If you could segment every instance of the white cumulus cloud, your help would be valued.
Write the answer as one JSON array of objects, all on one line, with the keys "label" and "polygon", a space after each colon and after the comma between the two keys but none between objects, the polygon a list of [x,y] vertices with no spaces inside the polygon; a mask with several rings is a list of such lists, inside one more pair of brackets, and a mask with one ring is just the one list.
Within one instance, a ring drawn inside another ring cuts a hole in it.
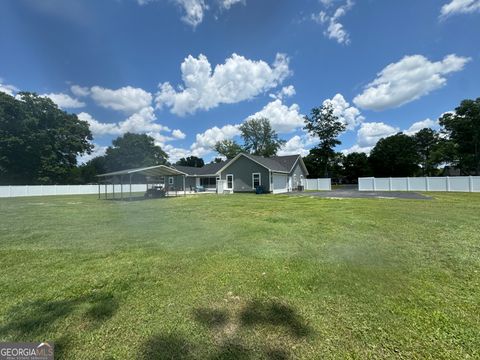
[{"label": "white cumulus cloud", "polygon": [[[339,43],[348,45],[350,42],[350,38],[349,34],[345,29],[342,23],[339,22],[339,19],[346,15],[347,12],[353,7],[354,3],[352,0],[347,0],[344,4],[338,7],[334,12],[330,14],[326,11],[322,11],[317,14],[312,14],[312,19],[320,24],[328,25],[324,33],[328,38],[336,40]],[[321,1],[326,7],[330,7],[333,3],[333,1],[325,1]]]},{"label": "white cumulus cloud", "polygon": [[7,94],[11,96],[14,96],[14,93],[19,91],[20,90],[13,85],[8,84],[4,84],[3,85],[2,80],[0,77],[0,92],[2,92]]},{"label": "white cumulus cloud", "polygon": [[154,109],[151,107],[147,107],[133,114],[123,121],[112,123],[101,122],[95,119],[89,114],[85,112],[82,112],[77,115],[79,119],[89,123],[91,132],[94,136],[113,135],[121,135],[128,132],[137,133],[145,133],[157,139],[162,139],[163,142],[178,139],[179,134],[177,130],[175,134],[167,135],[161,132],[171,133],[171,130],[167,127],[156,122],[157,119],[154,113]]},{"label": "white cumulus cloud", "polygon": [[151,105],[152,101],[152,95],[148,92],[140,88],[136,88],[128,86],[113,90],[114,89],[109,89],[98,86],[93,86],[90,90],[92,99],[99,105],[103,107],[125,112],[126,113],[134,113]]},{"label": "white cumulus cloud", "polygon": [[290,85],[283,87],[281,90],[276,93],[273,94],[269,94],[270,97],[274,99],[278,99],[283,100],[284,98],[288,98],[294,96],[296,93],[295,87],[293,85]]},{"label": "white cumulus cloud", "polygon": [[71,108],[80,108],[85,106],[85,103],[80,101],[77,99],[71,97],[70,95],[62,93],[49,93],[51,94],[46,94],[40,95],[40,96],[49,98],[62,109]]},{"label": "white cumulus cloud", "polygon": [[302,114],[300,114],[300,109],[298,105],[294,104],[290,106],[284,105],[281,100],[277,99],[269,103],[261,110],[246,119],[259,118],[267,118],[270,122],[274,130],[279,133],[289,133],[294,131],[299,128],[304,126],[304,119]]},{"label": "white cumulus cloud", "polygon": [[480,0],[451,0],[451,1],[443,5],[440,12],[440,18],[445,18],[457,14],[465,14],[477,12],[480,12]]},{"label": "white cumulus cloud", "polygon": [[359,107],[378,111],[396,107],[408,103],[428,94],[432,91],[442,87],[447,83],[445,75],[462,70],[470,58],[458,56],[454,54],[450,54],[440,61],[433,62],[421,55],[406,56],[398,62],[390,64],[386,67],[378,74],[376,79],[367,85],[363,92],[355,97],[353,101]]},{"label": "white cumulus cloud", "polygon": [[244,4],[245,2],[245,0],[221,0],[220,3],[221,3],[221,7],[227,10],[231,8],[233,5],[238,4]]},{"label": "white cumulus cloud", "polygon": [[301,154],[299,155],[304,156],[308,155],[309,151],[307,148],[309,145],[305,138],[298,135],[295,135],[286,142],[282,148],[278,150],[278,155],[282,156],[287,155],[292,155]]},{"label": "white cumulus cloud", "polygon": [[405,134],[410,135],[410,136],[415,134],[419,131],[425,128],[438,129],[439,125],[438,121],[430,120],[432,119],[427,118],[427,119],[413,123],[409,128],[404,131]]},{"label": "white cumulus cloud", "polygon": [[80,97],[84,97],[90,95],[90,90],[88,87],[84,87],[77,85],[72,85],[70,88],[71,91],[75,96]]},{"label": "white cumulus cloud", "polygon": [[253,61],[234,53],[230,58],[226,59],[225,63],[217,65],[213,70],[206,56],[201,55],[197,58],[189,55],[181,65],[181,69],[183,84],[178,91],[168,82],[159,85],[159,90],[156,96],[156,103],[158,108],[169,107],[172,113],[181,116],[194,113],[198,110],[207,110],[216,107],[221,104],[230,104],[250,99],[280,84],[290,74],[288,57],[283,54],[277,54],[275,62],[271,66],[263,61]]},{"label": "white cumulus cloud", "polygon": [[347,130],[352,130],[362,123],[365,119],[361,114],[360,110],[355,107],[350,105],[341,94],[337,94],[331,99],[326,99],[323,103],[323,105],[331,105],[333,108],[333,114],[338,117],[339,120],[346,125]]},{"label": "white cumulus cloud", "polygon": [[80,164],[84,164],[96,157],[103,156],[106,152],[107,146],[101,146],[97,144],[93,143],[91,144],[94,146],[92,152],[89,154],[85,154],[77,157],[77,163]]},{"label": "white cumulus cloud", "polygon": [[216,143],[220,141],[231,139],[240,134],[239,125],[226,125],[220,128],[216,126],[206,130],[205,132],[196,135],[196,140],[191,146],[191,151],[193,155],[200,157],[213,152],[213,148]]},{"label": "white cumulus cloud", "polygon": [[186,134],[179,129],[174,129],[172,132],[172,136],[177,139],[184,139],[186,138]]}]

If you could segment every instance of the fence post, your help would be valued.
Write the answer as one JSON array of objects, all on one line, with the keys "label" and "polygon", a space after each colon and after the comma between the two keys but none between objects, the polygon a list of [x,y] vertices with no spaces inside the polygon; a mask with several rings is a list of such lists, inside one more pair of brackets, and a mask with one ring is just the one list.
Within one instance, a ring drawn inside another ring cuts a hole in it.
[{"label": "fence post", "polygon": [[376,191],[376,179],[377,178],[373,177],[373,191]]},{"label": "fence post", "polygon": [[317,178],[317,189],[315,190],[320,190],[320,180],[321,179]]},{"label": "fence post", "polygon": [[407,177],[407,191],[410,191],[410,177]]},{"label": "fence post", "polygon": [[426,191],[429,191],[429,184],[428,177],[425,177],[425,185]]},{"label": "fence post", "polygon": [[446,176],[446,191],[449,192],[450,192],[450,180],[449,176]]},{"label": "fence post", "polygon": [[469,176],[469,192],[473,192],[473,177],[471,176]]},{"label": "fence post", "polygon": [[392,179],[390,176],[389,181],[389,191],[392,191]]},{"label": "fence post", "polygon": [[12,197],[12,186],[9,186],[9,197]]}]

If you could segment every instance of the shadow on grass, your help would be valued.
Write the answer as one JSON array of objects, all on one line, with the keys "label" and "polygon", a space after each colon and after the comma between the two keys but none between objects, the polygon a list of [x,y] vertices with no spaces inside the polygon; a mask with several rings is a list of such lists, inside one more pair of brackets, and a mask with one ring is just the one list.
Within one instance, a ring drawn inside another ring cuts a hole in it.
[{"label": "shadow on grass", "polygon": [[[231,312],[216,308],[198,308],[193,310],[193,319],[208,329],[212,337],[212,341],[215,345],[213,351],[189,340],[178,334],[158,335],[152,337],[145,342],[140,350],[140,359],[198,359],[200,354],[210,353],[207,359],[217,360],[236,359],[246,359],[261,358],[274,360],[283,360],[292,358],[287,345],[280,346],[268,343],[263,339],[258,339],[262,345],[249,344],[249,341],[242,338],[242,332],[249,332],[255,327],[262,327],[262,334],[272,333],[276,334],[283,329],[290,339],[290,345],[299,341],[313,334],[313,330],[308,326],[300,315],[291,307],[281,302],[253,300],[243,305],[236,311]],[[227,329],[236,329],[231,332]]]},{"label": "shadow on grass", "polygon": [[[83,310],[82,319],[90,326],[96,327],[114,315],[119,306],[118,302],[110,293],[97,293],[70,299],[48,301],[44,300],[27,301],[11,307],[5,316],[5,323],[0,326],[0,337],[7,338],[17,341],[33,341],[44,340],[47,333],[52,330],[56,323],[65,319],[75,311],[79,310]],[[56,348],[56,355],[65,353],[72,339],[65,334],[57,339],[47,339],[54,340]]]},{"label": "shadow on grass", "polygon": [[243,326],[268,325],[283,327],[296,337],[306,337],[311,333],[311,329],[306,325],[301,317],[296,313],[294,309],[289,306],[279,302],[273,301],[267,303],[255,300],[247,304],[247,306],[240,312],[240,321]]}]

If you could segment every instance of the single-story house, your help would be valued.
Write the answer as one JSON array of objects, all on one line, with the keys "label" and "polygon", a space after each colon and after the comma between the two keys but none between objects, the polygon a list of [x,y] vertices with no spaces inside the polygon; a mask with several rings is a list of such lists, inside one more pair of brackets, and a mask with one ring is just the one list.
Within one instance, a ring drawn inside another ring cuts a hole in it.
[{"label": "single-story house", "polygon": [[185,184],[186,190],[201,187],[207,190],[213,191],[217,190],[217,180],[223,180],[223,190],[233,192],[253,192],[258,186],[262,186],[265,192],[279,193],[291,191],[297,189],[299,185],[303,185],[308,173],[307,169],[300,155],[296,155],[265,157],[242,153],[230,160],[209,164],[201,168],[172,165],[172,167],[185,174],[185,179],[180,178],[175,176],[165,178],[165,186],[181,190],[183,190],[183,181],[185,180]]}]

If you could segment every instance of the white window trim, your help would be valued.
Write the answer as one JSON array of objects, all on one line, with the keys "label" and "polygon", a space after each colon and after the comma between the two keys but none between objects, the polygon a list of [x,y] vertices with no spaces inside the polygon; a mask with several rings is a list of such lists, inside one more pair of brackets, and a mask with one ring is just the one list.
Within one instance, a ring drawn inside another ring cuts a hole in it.
[{"label": "white window trim", "polygon": [[173,185],[174,183],[174,178],[173,177],[169,177],[169,185]]},{"label": "white window trim", "polygon": [[[226,179],[226,189],[229,190],[233,190],[234,184],[234,178],[233,174],[226,174],[225,181]],[[228,177],[231,176],[232,180],[232,187],[228,187]]]},{"label": "white window trim", "polygon": [[258,175],[259,183],[258,187],[259,186],[262,186],[261,175],[261,173],[252,173],[252,189],[255,189],[254,180],[255,175]]}]

